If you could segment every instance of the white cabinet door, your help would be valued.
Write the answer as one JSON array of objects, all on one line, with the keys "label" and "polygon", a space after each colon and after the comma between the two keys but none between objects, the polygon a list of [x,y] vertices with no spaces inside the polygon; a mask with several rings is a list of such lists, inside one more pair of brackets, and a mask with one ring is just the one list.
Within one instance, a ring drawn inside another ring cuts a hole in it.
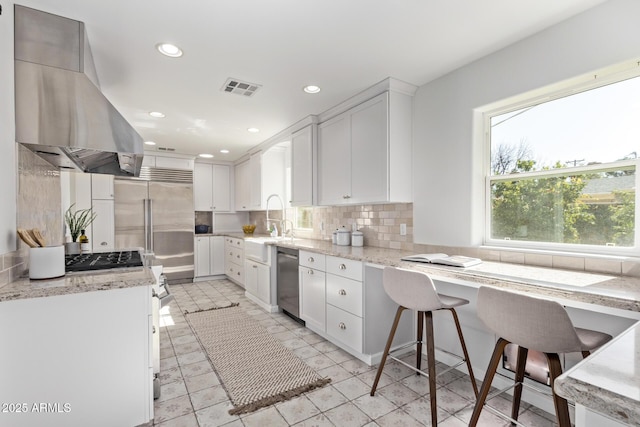
[{"label": "white cabinet door", "polygon": [[249,260],[245,260],[245,275],[244,280],[245,290],[254,296],[258,297],[258,264]]},{"label": "white cabinet door", "polygon": [[257,264],[257,297],[265,303],[270,304],[270,270],[269,266],[262,264]]},{"label": "white cabinet door", "polygon": [[93,212],[97,215],[92,225],[93,232],[91,237],[92,249],[95,252],[111,251],[115,249],[114,205],[114,200],[93,200]]},{"label": "white cabinet door", "polygon": [[213,204],[213,169],[211,164],[199,163],[195,163],[193,180],[194,206],[196,211],[208,211],[212,210]]},{"label": "white cabinet door", "polygon": [[[385,93],[350,110],[351,138],[351,191],[349,203],[365,203],[375,201],[385,201],[389,199],[388,191],[389,187],[388,176],[388,95]],[[410,169],[410,164],[405,166]]]},{"label": "white cabinet door", "polygon": [[238,211],[245,211],[251,209],[250,203],[251,201],[250,165],[248,160],[235,166],[235,209]]},{"label": "white cabinet door", "polygon": [[212,202],[211,207],[214,212],[226,212],[231,210],[230,197],[231,193],[230,178],[230,166],[226,165],[212,165]]},{"label": "white cabinet door", "polygon": [[92,199],[101,199],[112,200],[114,197],[114,175],[98,174],[91,174],[91,185]]},{"label": "white cabinet door", "polygon": [[348,203],[351,192],[351,156],[349,132],[349,115],[345,113],[318,125],[318,205],[336,205]]},{"label": "white cabinet door", "polygon": [[209,239],[209,275],[220,275],[225,274],[225,244],[223,236],[210,236]]},{"label": "white cabinet door", "polygon": [[161,156],[156,156],[155,165],[156,167],[160,168],[177,169],[194,170],[194,159],[182,158],[167,157]]},{"label": "white cabinet door", "polygon": [[301,266],[299,268],[300,281],[300,318],[315,329],[324,333],[326,329],[325,302],[325,273],[320,271]]},{"label": "white cabinet door", "polygon": [[312,206],[314,200],[313,181],[314,163],[313,136],[316,125],[309,125],[292,135],[291,152],[291,171],[292,175],[291,182],[291,206]]},{"label": "white cabinet door", "polygon": [[262,191],[261,158],[262,154],[259,152],[251,155],[249,162],[249,182],[250,204],[252,209],[262,209]]},{"label": "white cabinet door", "polygon": [[195,240],[195,277],[202,277],[210,275],[210,237],[196,237]]}]

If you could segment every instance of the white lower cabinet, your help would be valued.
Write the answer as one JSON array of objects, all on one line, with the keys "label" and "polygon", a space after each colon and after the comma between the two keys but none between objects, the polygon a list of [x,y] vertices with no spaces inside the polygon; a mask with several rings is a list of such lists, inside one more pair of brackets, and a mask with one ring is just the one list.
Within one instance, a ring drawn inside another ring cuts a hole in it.
[{"label": "white lower cabinet", "polygon": [[224,237],[224,250],[225,274],[230,280],[243,287],[245,282],[244,275],[244,241],[245,240],[231,237]]},{"label": "white lower cabinet", "polygon": [[150,285],[125,288],[0,302],[0,334],[4,351],[0,351],[0,403],[18,405],[28,405],[17,410],[0,412],[0,425],[17,427],[50,426],[80,427],[91,426],[101,427],[145,425],[153,420],[153,385],[151,301],[152,294]]},{"label": "white lower cabinet", "polygon": [[306,325],[310,327],[315,331],[326,332],[326,313],[325,302],[326,298],[325,281],[326,276],[325,272],[302,266],[299,267],[300,301],[300,318],[305,321]]},{"label": "white lower cabinet", "polygon": [[223,236],[200,236],[195,238],[195,243],[194,247],[195,253],[195,278],[198,278],[225,274],[225,249]]},{"label": "white lower cabinet", "polygon": [[250,260],[245,260],[245,288],[246,292],[257,298],[265,304],[270,304],[270,266]]},{"label": "white lower cabinet", "polygon": [[328,303],[326,307],[327,315],[327,334],[332,338],[358,352],[362,352],[363,346],[363,321],[362,317],[357,316],[344,310],[338,308]]}]

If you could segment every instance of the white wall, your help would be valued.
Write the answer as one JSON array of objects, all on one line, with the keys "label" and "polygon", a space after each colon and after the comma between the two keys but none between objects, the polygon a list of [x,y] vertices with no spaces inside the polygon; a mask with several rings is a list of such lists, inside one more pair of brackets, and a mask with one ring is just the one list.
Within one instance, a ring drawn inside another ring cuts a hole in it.
[{"label": "white wall", "polygon": [[0,15],[0,201],[0,255],[16,250],[16,164],[14,106],[14,96],[13,31],[13,2],[2,2],[2,15]]},{"label": "white wall", "polygon": [[612,0],[546,30],[420,87],[414,100],[414,243],[456,246],[475,246],[481,244],[484,224],[484,164],[483,141],[479,125],[474,119],[474,110],[491,103],[549,85],[628,60],[640,57],[640,26],[637,21],[640,14],[640,0]]}]

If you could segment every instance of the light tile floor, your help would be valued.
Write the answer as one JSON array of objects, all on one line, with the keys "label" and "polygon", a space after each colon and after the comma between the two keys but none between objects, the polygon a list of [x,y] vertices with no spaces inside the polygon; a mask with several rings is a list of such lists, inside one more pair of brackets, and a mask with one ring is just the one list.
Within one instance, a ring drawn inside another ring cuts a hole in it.
[{"label": "light tile floor", "polygon": [[[370,367],[281,313],[269,314],[244,297],[244,290],[226,279],[188,284],[170,286],[175,299],[162,313],[161,340],[161,397],[155,403],[155,425],[161,427],[199,427],[226,426],[230,427],[279,426],[321,427],[326,426],[348,427],[353,426],[431,426],[428,380],[396,362],[388,362],[374,397],[368,396],[376,373],[376,367]],[[321,375],[333,379],[329,385],[284,402],[247,414],[233,416],[228,414],[231,405],[227,395],[185,318],[183,312],[228,305],[235,302],[299,357]],[[452,371],[438,378],[438,420],[441,427],[462,427],[468,424],[475,399],[467,376],[457,371]],[[554,426],[553,416],[523,402],[519,422],[536,427]],[[511,424],[484,410],[479,426],[507,426]],[[509,402],[499,396],[491,401],[492,405],[508,411]]]}]

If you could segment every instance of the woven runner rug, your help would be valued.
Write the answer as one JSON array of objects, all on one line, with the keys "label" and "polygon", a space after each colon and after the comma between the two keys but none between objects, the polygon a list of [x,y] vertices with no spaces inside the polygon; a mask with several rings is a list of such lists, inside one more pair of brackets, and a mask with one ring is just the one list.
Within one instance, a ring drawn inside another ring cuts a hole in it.
[{"label": "woven runner rug", "polygon": [[188,313],[186,317],[204,349],[228,394],[234,407],[229,411],[231,415],[251,412],[266,406],[293,398],[307,391],[326,385],[330,380],[321,377],[280,342],[269,334],[265,328],[245,313],[241,308],[235,307]]}]

